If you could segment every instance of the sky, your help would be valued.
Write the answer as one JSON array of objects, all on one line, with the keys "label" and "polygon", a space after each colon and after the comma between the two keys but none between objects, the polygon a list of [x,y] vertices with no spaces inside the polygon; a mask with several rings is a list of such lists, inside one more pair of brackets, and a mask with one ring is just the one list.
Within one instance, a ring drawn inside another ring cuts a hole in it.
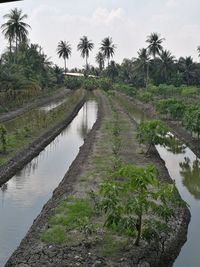
[{"label": "sky", "polygon": [[[29,38],[31,42],[40,44],[43,48],[43,50],[54,63],[62,67],[64,64],[62,59],[58,58],[56,51],[59,40],[68,40],[72,47],[72,55],[67,63],[69,68],[84,66],[85,60],[80,57],[80,52],[77,51],[77,45],[81,37],[85,35],[93,42],[95,46],[89,57],[89,63],[95,66],[95,56],[99,49],[102,38],[110,36],[117,48],[113,59],[120,64],[124,58],[131,58],[136,57],[139,49],[147,46],[146,40],[148,35],[153,32],[159,33],[165,40],[163,43],[164,48],[170,50],[173,55],[177,58],[181,56],[192,56],[194,60],[198,60],[197,48],[200,44],[200,15],[199,17],[200,4],[200,0],[26,0],[22,1],[0,4],[0,25],[5,22],[3,15],[7,13],[12,9],[16,7],[22,9],[28,16],[27,22],[31,27]],[[0,32],[0,54],[4,51],[7,44],[2,34]]]}]

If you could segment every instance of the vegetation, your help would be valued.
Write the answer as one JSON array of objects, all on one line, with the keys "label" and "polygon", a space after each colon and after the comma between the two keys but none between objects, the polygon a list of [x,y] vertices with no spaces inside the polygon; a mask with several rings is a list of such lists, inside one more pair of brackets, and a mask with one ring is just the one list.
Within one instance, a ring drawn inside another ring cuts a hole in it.
[{"label": "vegetation", "polygon": [[57,48],[57,52],[59,56],[59,57],[63,57],[64,61],[64,68],[66,74],[66,59],[68,59],[71,54],[72,50],[71,46],[68,42],[64,41],[60,41]]},{"label": "vegetation", "polygon": [[140,143],[149,145],[146,153],[147,155],[152,146],[160,144],[161,145],[165,145],[169,142],[169,138],[170,138],[168,135],[169,130],[162,121],[156,120],[152,120],[150,121],[142,121],[140,124],[138,128],[138,132],[137,137]]},{"label": "vegetation", "polygon": [[113,56],[115,52],[116,47],[113,43],[112,38],[108,37],[107,37],[102,40],[100,49],[103,54],[106,59],[107,57],[108,65],[109,67],[109,61],[112,56],[113,58]]},{"label": "vegetation", "polygon": [[27,113],[23,115],[5,123],[5,126],[2,125],[0,128],[0,145],[1,150],[0,165],[4,163],[11,158],[15,153],[28,145],[34,141],[37,137],[41,136],[44,132],[53,127],[60,122],[65,119],[67,115],[72,111],[75,106],[85,95],[84,90],[77,90],[66,97],[65,101],[62,104],[48,112],[41,110],[34,110]]},{"label": "vegetation", "polygon": [[[100,194],[102,198],[101,203],[101,209],[106,213],[105,226],[119,232],[123,232],[134,237],[136,236],[135,245],[138,246],[142,237],[143,238],[149,240],[159,238],[159,233],[168,227],[165,222],[173,213],[172,205],[170,208],[169,202],[174,203],[178,202],[175,196],[176,189],[174,184],[167,184],[159,182],[157,178],[158,173],[154,166],[149,166],[146,168],[139,168],[133,165],[126,165],[119,170],[119,171],[115,173],[115,178],[120,177],[120,181],[106,182],[101,186]],[[147,216],[151,213],[151,217]],[[121,182],[122,177],[123,181]]]},{"label": "vegetation", "polygon": [[81,56],[86,59],[86,72],[88,69],[88,61],[89,53],[94,47],[94,45],[91,40],[88,40],[87,36],[82,36],[84,37],[80,38],[80,41],[77,47],[78,51],[82,52],[81,53]]},{"label": "vegetation", "polygon": [[5,153],[7,148],[7,141],[6,134],[7,136],[7,131],[4,125],[0,125],[0,139],[2,148],[2,152]]}]

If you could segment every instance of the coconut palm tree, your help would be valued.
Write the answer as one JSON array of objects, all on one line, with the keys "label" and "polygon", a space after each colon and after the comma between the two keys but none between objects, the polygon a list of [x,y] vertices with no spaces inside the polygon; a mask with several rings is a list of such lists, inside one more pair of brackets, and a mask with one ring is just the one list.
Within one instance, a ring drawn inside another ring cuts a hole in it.
[{"label": "coconut palm tree", "polygon": [[5,36],[5,38],[9,40],[10,50],[11,52],[11,46],[13,41],[15,40],[15,49],[17,55],[17,52],[18,44],[23,41],[25,41],[27,40],[28,32],[28,28],[31,28],[28,24],[24,22],[24,18],[25,20],[27,17],[27,15],[22,13],[22,10],[20,9],[14,8],[16,9],[12,9],[9,14],[4,15],[3,19],[8,19],[6,23],[4,23],[1,27],[2,31]]},{"label": "coconut palm tree", "polygon": [[71,44],[70,46],[69,42],[63,41],[61,41],[58,43],[57,52],[59,56],[59,59],[61,56],[64,60],[64,68],[66,74],[66,59],[69,59],[70,54],[71,56],[72,51]]},{"label": "coconut palm tree", "polygon": [[81,51],[81,56],[84,58],[86,58],[86,71],[88,68],[88,61],[89,53],[94,47],[94,45],[91,40],[88,40],[87,36],[82,36],[84,37],[80,38],[80,41],[77,46],[77,50],[80,51]]},{"label": "coconut palm tree", "polygon": [[156,55],[160,55],[161,51],[162,53],[163,48],[162,43],[165,39],[164,38],[160,38],[160,35],[159,34],[154,32],[155,33],[151,33],[147,38],[146,42],[150,44],[148,45],[147,49],[150,55],[152,55],[155,60]]},{"label": "coconut palm tree", "polygon": [[195,73],[194,70],[195,72],[195,65],[191,56],[189,56],[184,58],[182,57],[180,58],[178,62],[178,64],[181,70],[182,71],[187,84],[188,85],[190,85],[194,77]]},{"label": "coconut palm tree", "polygon": [[102,52],[98,52],[95,59],[96,59],[97,64],[98,63],[100,71],[102,71],[102,70],[104,67],[105,62],[105,58]]},{"label": "coconut palm tree", "polygon": [[138,70],[143,73],[144,79],[144,84],[145,82],[146,80],[146,87],[148,86],[149,74],[149,69],[150,59],[149,55],[147,51],[147,49],[143,48],[138,51],[138,58],[136,60],[136,65]]},{"label": "coconut palm tree", "polygon": [[112,58],[115,52],[116,46],[114,45],[111,37],[107,37],[103,39],[101,43],[101,47],[100,49],[104,56],[105,57],[106,57],[108,61],[108,65],[109,65],[109,61],[111,56]]},{"label": "coconut palm tree", "polygon": [[166,50],[165,50],[161,52],[159,62],[159,72],[162,77],[166,83],[167,79],[168,80],[171,70],[172,71],[175,59],[175,58],[171,53],[170,51]]},{"label": "coconut palm tree", "polygon": [[198,57],[200,57],[200,46],[197,47]]}]

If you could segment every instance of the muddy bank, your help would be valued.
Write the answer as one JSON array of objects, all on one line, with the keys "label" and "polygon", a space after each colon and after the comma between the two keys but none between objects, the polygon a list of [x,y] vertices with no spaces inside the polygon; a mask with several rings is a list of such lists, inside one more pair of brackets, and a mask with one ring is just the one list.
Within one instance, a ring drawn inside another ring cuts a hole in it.
[{"label": "muddy bank", "polygon": [[40,153],[58,134],[71,122],[83,105],[85,101],[85,97],[83,97],[75,106],[71,112],[67,115],[66,119],[65,119],[52,128],[48,130],[43,134],[39,137],[37,138],[29,145],[26,148],[19,152],[12,158],[7,162],[1,166],[0,167],[0,185],[1,185],[7,181],[19,170],[23,168],[23,166]]},{"label": "muddy bank", "polygon": [[[168,267],[172,266],[174,260],[178,254],[181,246],[186,239],[187,227],[190,215],[187,209],[176,209],[175,216],[169,223],[172,232],[162,236],[158,242],[142,243],[140,247],[135,247],[131,241],[116,258],[106,258],[98,255],[95,250],[96,243],[80,242],[73,246],[46,244],[40,241],[40,236],[41,232],[48,227],[48,219],[53,215],[58,204],[69,195],[77,194],[79,190],[80,177],[90,166],[89,157],[95,152],[97,148],[96,144],[99,138],[106,138],[100,132],[103,120],[108,114],[109,110],[107,98],[99,92],[97,95],[100,101],[99,103],[98,118],[91,131],[88,135],[83,146],[81,147],[78,155],[74,161],[60,184],[54,192],[52,197],[43,208],[43,210],[34,222],[28,233],[7,263],[6,267],[17,266],[23,267],[38,266],[83,266],[87,267],[98,266],[110,266],[156,267]],[[163,179],[170,181],[169,175],[164,163],[153,149],[151,158],[145,159],[148,162],[153,161],[159,169],[160,175]],[[92,177],[91,183],[89,179],[89,185],[98,181],[98,177]],[[109,155],[105,155],[107,161]],[[133,129],[137,125],[132,125]]]},{"label": "muddy bank", "polygon": [[6,113],[0,114],[0,123],[16,118],[16,117],[21,115],[24,113],[29,111],[33,109],[49,103],[55,100],[57,100],[61,99],[67,95],[71,91],[68,89],[61,89],[63,90],[58,90],[58,92],[55,91],[53,95],[37,99],[33,100],[30,104],[30,102],[26,104],[22,107],[15,110],[10,111]]}]

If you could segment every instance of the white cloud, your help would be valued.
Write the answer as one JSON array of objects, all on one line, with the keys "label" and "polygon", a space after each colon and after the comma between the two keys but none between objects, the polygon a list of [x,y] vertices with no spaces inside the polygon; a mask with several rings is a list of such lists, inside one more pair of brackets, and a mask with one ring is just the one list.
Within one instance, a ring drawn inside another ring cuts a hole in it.
[{"label": "white cloud", "polygon": [[[31,26],[30,38],[32,42],[41,44],[44,49],[44,52],[48,54],[54,62],[62,66],[63,62],[56,54],[56,49],[57,45],[60,40],[66,40],[71,43],[73,50],[72,56],[69,60],[68,67],[81,66],[85,64],[76,48],[80,37],[85,35],[95,43],[95,49],[91,52],[89,60],[91,64],[95,64],[95,57],[102,39],[107,36],[111,36],[117,47],[114,59],[118,62],[122,61],[125,56],[131,58],[137,55],[138,49],[146,46],[146,36],[155,31],[160,33],[167,40],[163,45],[178,57],[182,54],[185,55],[191,55],[197,59],[196,48],[200,43],[199,27],[200,23],[198,12],[200,5],[199,0],[191,0],[189,3],[188,0],[164,0],[158,5],[157,0],[153,0],[151,5],[145,2],[148,0],[142,0],[139,2],[135,0],[130,1],[115,1],[111,4],[104,1],[85,0],[84,5],[81,0],[66,1],[66,0],[53,1],[49,0],[37,0],[33,1],[27,0],[14,4],[24,9],[22,10],[30,16],[27,21]],[[2,15],[9,11],[11,4],[7,5],[3,5],[3,9],[0,10],[0,24],[3,23]],[[0,48],[5,47],[5,41],[0,34],[0,42],[3,44]]]}]

